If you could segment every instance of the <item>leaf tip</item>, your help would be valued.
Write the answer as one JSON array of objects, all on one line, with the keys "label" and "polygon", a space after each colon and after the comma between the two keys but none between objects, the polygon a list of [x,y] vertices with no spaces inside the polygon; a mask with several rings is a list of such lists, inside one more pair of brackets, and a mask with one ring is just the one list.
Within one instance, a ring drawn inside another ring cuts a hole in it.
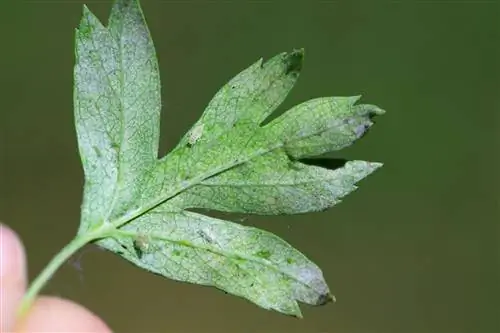
[{"label": "leaf tip", "polygon": [[370,167],[374,170],[372,171],[374,171],[382,167],[384,164],[380,162],[369,162]]},{"label": "leaf tip", "polygon": [[298,305],[297,306],[294,312],[290,314],[292,316],[296,318],[297,319],[303,319],[303,315]]},{"label": "leaf tip", "polygon": [[321,306],[325,305],[329,303],[335,303],[336,301],[336,300],[335,296],[328,292],[328,293],[320,295],[317,300],[315,304],[316,305]]},{"label": "leaf tip", "polygon": [[92,13],[86,4],[83,4],[82,11],[82,15],[81,22],[90,15],[92,14]]},{"label": "leaf tip", "polygon": [[360,109],[360,113],[361,115],[365,115],[372,119],[378,116],[385,115],[386,111],[375,105],[369,104],[363,104],[358,106]]},{"label": "leaf tip", "polygon": [[286,64],[286,74],[296,73],[297,74],[301,71],[304,55],[304,50],[305,49],[301,48],[299,49],[295,49],[290,52],[285,54],[284,59],[284,60]]},{"label": "leaf tip", "polygon": [[82,12],[82,16],[77,29],[78,33],[82,34],[83,35],[89,35],[94,29],[99,28],[102,26],[99,20],[85,4],[83,6]]},{"label": "leaf tip", "polygon": [[372,108],[371,113],[372,116],[378,116],[383,115],[387,112],[385,110],[378,107],[379,106],[371,105]]}]

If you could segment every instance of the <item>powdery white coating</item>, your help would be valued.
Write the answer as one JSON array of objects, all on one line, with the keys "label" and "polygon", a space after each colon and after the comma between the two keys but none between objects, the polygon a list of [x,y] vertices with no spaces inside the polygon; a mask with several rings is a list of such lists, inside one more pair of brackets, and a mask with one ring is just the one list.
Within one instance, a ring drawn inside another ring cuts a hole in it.
[{"label": "powdery white coating", "polygon": [[166,157],[158,159],[160,100],[160,81],[154,47],[137,0],[117,0],[112,10],[108,26],[104,27],[86,7],[76,37],[75,94],[75,119],[79,146],[85,177],[80,235],[105,225],[106,235],[96,243],[144,269],[175,280],[216,287],[232,294],[243,297],[264,308],[300,317],[298,302],[321,305],[333,299],[320,268],[304,255],[282,239],[266,231],[186,211],[190,208],[206,208],[222,211],[267,214],[291,214],[323,210],[331,207],[357,188],[356,184],[382,165],[364,161],[350,161],[335,170],[301,163],[298,159],[341,149],[350,145],[372,125],[372,117],[384,112],[373,105],[356,105],[360,96],[319,98],[301,103],[265,125],[264,121],[283,101],[297,80],[302,66],[303,50],[282,53],[265,62],[261,59],[232,79],[217,92],[200,118]]}]

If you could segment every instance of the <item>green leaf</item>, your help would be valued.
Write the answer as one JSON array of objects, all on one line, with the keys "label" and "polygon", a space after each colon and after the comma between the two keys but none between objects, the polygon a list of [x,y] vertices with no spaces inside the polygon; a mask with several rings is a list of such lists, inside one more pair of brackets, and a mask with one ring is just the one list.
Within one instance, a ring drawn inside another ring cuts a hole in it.
[{"label": "green leaf", "polygon": [[85,6],[82,20],[76,34],[76,63],[74,73],[75,81],[74,98],[76,127],[81,158],[85,174],[85,187],[80,230],[85,230],[94,225],[105,222],[118,215],[140,194],[142,176],[157,160],[159,140],[159,121],[161,105],[159,72],[153,44],[137,1],[117,1],[112,9],[108,28],[103,27],[97,18]]},{"label": "green leaf", "polygon": [[139,267],[174,280],[212,286],[249,300],[261,307],[300,317],[298,301],[314,305],[324,304],[333,298],[318,266],[279,237],[265,231],[187,211],[191,208],[206,208],[220,211],[275,215],[313,212],[331,207],[356,188],[357,183],[382,165],[376,162],[350,161],[333,170],[306,164],[301,159],[341,149],[359,139],[373,124],[373,117],[384,113],[376,106],[355,104],[360,97],[340,97],[318,98],[302,103],[265,125],[264,121],[283,101],[295,83],[302,67],[303,50],[282,53],[265,62],[260,60],[241,72],[218,91],[200,118],[167,156],[158,159],[160,100],[160,81],[153,43],[137,0],[116,0],[106,28],[85,6],[82,20],[76,34],[75,90],[74,96],[77,136],[85,177],[81,222],[78,236],[96,241],[98,245],[118,254]]},{"label": "green leaf", "polygon": [[182,193],[169,202],[180,208],[205,208],[228,212],[263,214],[270,215],[303,213],[324,210],[340,202],[340,199],[356,189],[356,183],[381,166],[379,163],[360,161],[349,161],[341,168],[333,170],[307,165],[297,161],[290,161],[284,152],[264,156],[246,164],[205,180],[198,185]]},{"label": "green leaf", "polygon": [[101,245],[121,255],[136,265],[154,273],[176,280],[217,287],[227,292],[247,299],[266,309],[273,309],[293,316],[302,317],[296,300],[315,305],[321,305],[333,299],[324,280],[321,270],[302,254],[278,237],[268,232],[186,211],[177,213],[165,212],[158,208],[126,225],[111,238],[101,241]]},{"label": "green leaf", "polygon": [[193,130],[202,127],[207,133],[201,141],[214,140],[239,124],[244,123],[258,125],[268,117],[283,101],[297,80],[302,66],[303,50],[296,50],[290,53],[282,53],[265,62],[261,59],[235,77],[220,89],[211,101],[200,119],[180,142],[179,146],[186,144]]}]

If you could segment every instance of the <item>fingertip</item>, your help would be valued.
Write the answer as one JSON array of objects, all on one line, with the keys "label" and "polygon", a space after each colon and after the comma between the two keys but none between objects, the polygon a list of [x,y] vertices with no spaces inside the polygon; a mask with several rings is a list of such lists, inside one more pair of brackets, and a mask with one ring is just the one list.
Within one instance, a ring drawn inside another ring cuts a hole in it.
[{"label": "fingertip", "polygon": [[18,326],[17,332],[90,332],[109,333],[113,331],[105,324],[103,320],[84,307],[71,301],[55,297],[42,296],[36,300],[29,312],[24,319]]},{"label": "fingertip", "polygon": [[10,228],[0,223],[0,320],[0,330],[9,332],[16,318],[16,313],[18,305],[25,291],[27,282],[26,271],[26,260],[23,246],[17,234]]},{"label": "fingertip", "polygon": [[19,238],[15,232],[7,226],[0,223],[0,278],[3,280],[12,280],[15,278],[16,282],[21,282],[26,284],[26,263],[25,259],[24,248]]}]

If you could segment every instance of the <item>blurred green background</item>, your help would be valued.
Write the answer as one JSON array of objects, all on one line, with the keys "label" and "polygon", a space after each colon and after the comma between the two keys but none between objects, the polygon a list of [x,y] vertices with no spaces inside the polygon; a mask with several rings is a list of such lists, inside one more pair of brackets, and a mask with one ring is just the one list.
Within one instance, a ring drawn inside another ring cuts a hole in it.
[{"label": "blurred green background", "polygon": [[[142,271],[109,253],[90,250],[79,259],[82,271],[67,263],[49,283],[45,292],[76,300],[101,315],[116,332],[500,332],[500,253],[498,169],[500,66],[500,2],[476,1],[457,2],[343,1],[145,1],[141,2],[157,48],[163,84],[162,154],[168,151],[199,116],[210,99],[222,84],[260,57],[268,58],[280,52],[304,46],[306,54],[302,77],[280,110],[316,96],[363,94],[362,102],[377,104],[388,111],[365,138],[335,156],[385,162],[385,167],[361,183],[360,189],[328,212],[298,216],[266,217],[250,216],[245,222],[281,235],[321,266],[338,303],[316,308],[303,306],[305,319],[298,320],[265,310],[214,289],[170,281]],[[73,39],[84,1],[4,1],[0,6],[1,66],[0,219],[18,231],[28,248],[30,278],[34,277],[57,251],[76,233],[82,187],[82,171],[77,151],[72,110]],[[90,9],[106,22],[111,1],[88,1]]]}]

